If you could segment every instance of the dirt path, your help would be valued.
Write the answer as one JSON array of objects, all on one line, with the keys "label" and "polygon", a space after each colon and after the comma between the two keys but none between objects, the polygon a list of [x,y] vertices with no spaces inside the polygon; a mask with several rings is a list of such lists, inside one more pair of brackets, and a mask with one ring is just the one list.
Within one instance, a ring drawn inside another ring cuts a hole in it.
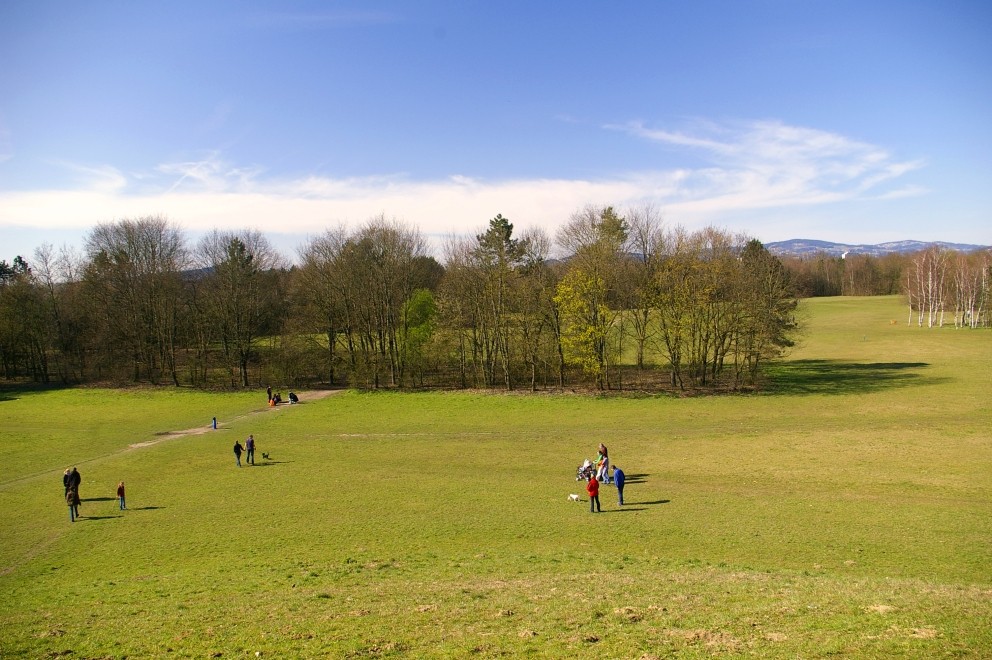
[{"label": "dirt path", "polygon": [[[77,465],[83,465],[108,458],[120,454],[152,446],[163,442],[196,435],[201,435],[213,431],[212,424],[183,430],[163,432],[159,434],[153,439],[131,444],[126,447],[101,455],[92,457],[76,462]],[[226,422],[230,423],[260,414],[281,414],[298,407],[287,403],[274,407],[263,407],[232,418]],[[7,481],[0,482],[0,490],[28,481],[42,477],[46,477],[57,472],[61,472],[62,467],[47,469],[36,473],[24,475]],[[301,393],[301,405],[316,401],[338,393],[343,390],[317,390]],[[224,426],[217,429],[222,431]]]},{"label": "dirt path", "polygon": [[[284,403],[278,406],[266,407],[251,411],[242,415],[234,417],[226,421],[229,423],[238,421],[254,415],[282,412],[295,408],[299,405],[305,405],[310,402],[316,401],[341,392],[341,390],[317,390],[301,393],[301,404]],[[191,436],[205,434],[214,431],[212,424],[183,430],[162,432],[154,439],[142,442],[130,444],[127,449],[120,451],[127,451],[152,446],[166,441]]]},{"label": "dirt path", "polygon": [[[162,442],[196,435],[200,435],[213,431],[212,425],[208,425],[184,430],[161,433],[155,439],[132,444],[125,448],[79,462],[80,465],[114,456],[119,454],[155,445]],[[260,408],[227,420],[232,422],[261,414],[280,414],[314,401],[320,400],[340,392],[342,390],[316,390],[299,394],[302,402],[298,405],[284,404],[279,406]],[[66,534],[68,526],[53,534],[49,535],[31,548],[26,554],[7,566],[0,566],[0,576],[8,575],[47,549]],[[17,478],[7,482],[0,483],[0,491],[24,482],[43,477],[47,479],[61,472],[61,466],[59,468]]]}]

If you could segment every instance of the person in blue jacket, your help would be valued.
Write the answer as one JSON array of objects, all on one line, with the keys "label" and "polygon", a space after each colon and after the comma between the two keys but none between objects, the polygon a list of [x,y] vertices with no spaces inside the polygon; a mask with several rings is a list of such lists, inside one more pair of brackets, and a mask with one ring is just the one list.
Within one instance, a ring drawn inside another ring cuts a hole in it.
[{"label": "person in blue jacket", "polygon": [[625,478],[624,472],[614,464],[613,469],[613,479],[618,492],[619,506],[624,504],[623,494]]}]

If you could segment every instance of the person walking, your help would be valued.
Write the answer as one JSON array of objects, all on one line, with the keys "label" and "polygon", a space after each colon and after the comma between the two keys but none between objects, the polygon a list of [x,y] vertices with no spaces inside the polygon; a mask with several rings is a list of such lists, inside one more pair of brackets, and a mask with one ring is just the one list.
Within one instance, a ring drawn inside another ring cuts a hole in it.
[{"label": "person walking", "polygon": [[586,489],[590,499],[590,512],[601,512],[599,497],[599,483],[595,475],[589,477]]},{"label": "person walking", "polygon": [[267,398],[268,402],[272,402],[273,395],[271,386],[267,386]]},{"label": "person walking", "polygon": [[624,503],[623,490],[624,492],[625,475],[623,471],[618,467],[614,465],[613,468],[613,480],[618,492],[619,504],[621,507]]},{"label": "person walking", "polygon": [[255,442],[253,437],[254,436],[250,434],[247,439],[245,444],[246,454],[246,464],[254,465]]},{"label": "person walking", "polygon": [[70,488],[70,480],[71,470],[70,468],[66,468],[63,475],[64,493],[67,494]]},{"label": "person walking", "polygon": [[78,510],[79,502],[78,495],[74,488],[69,488],[66,492],[65,498],[69,511],[70,522],[74,522],[79,516]]},{"label": "person walking", "polygon": [[[76,491],[76,495],[77,501],[79,498],[79,491],[81,483],[81,476],[76,467],[73,467],[71,472],[69,476],[69,488]],[[78,510],[77,512],[77,518],[78,516]]]},{"label": "person walking", "polygon": [[242,445],[237,439],[234,445],[233,450],[236,457],[236,463],[238,467],[241,467],[241,456],[243,449]]},{"label": "person walking", "polygon": [[126,509],[125,494],[125,486],[122,480],[117,487],[117,495],[119,502],[119,509],[123,511]]}]

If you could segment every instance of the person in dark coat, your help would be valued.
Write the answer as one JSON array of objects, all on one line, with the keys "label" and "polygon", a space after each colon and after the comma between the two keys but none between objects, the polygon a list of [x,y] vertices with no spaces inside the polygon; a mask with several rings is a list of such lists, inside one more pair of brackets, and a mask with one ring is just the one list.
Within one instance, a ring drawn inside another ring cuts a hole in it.
[{"label": "person in dark coat", "polygon": [[238,467],[241,467],[241,456],[243,449],[242,445],[237,439],[234,445],[233,450],[236,457],[236,462]]},{"label": "person in dark coat", "polygon": [[246,454],[246,464],[254,465],[255,441],[253,435],[250,434],[247,439],[245,444]]},{"label": "person in dark coat", "polygon": [[80,503],[77,492],[71,488],[66,493],[65,498],[69,511],[70,522],[74,522],[79,516],[78,507]]},{"label": "person in dark coat", "polygon": [[73,467],[71,472],[69,476],[69,487],[76,491],[77,500],[79,497],[79,491],[81,483],[81,476],[76,467]]},{"label": "person in dark coat", "polygon": [[71,470],[70,468],[66,468],[63,475],[64,493],[67,494],[70,488],[70,480]]}]

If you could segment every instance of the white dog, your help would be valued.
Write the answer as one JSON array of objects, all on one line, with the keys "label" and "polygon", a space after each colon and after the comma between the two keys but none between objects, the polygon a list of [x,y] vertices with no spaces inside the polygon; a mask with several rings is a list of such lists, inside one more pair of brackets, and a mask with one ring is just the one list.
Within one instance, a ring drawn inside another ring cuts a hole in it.
[{"label": "white dog", "polygon": [[577,494],[573,493],[568,495],[568,500],[571,501],[576,502],[580,501],[580,496]]}]

